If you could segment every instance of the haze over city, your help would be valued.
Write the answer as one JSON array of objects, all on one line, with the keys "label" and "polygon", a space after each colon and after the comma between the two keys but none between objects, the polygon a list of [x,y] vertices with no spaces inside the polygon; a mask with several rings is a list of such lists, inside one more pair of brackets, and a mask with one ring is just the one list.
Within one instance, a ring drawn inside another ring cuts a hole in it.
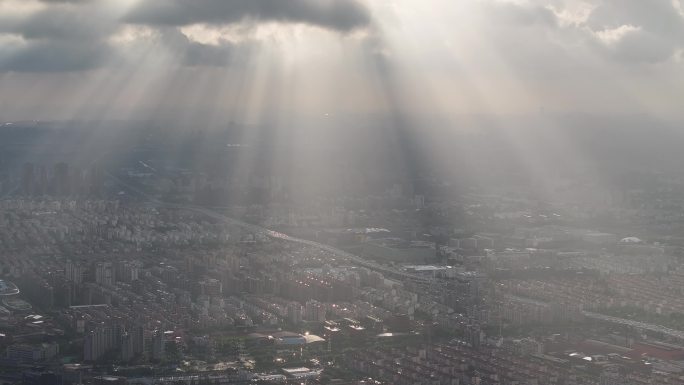
[{"label": "haze over city", "polygon": [[0,0],[0,384],[150,384],[527,385],[684,385],[684,146],[684,0]]}]

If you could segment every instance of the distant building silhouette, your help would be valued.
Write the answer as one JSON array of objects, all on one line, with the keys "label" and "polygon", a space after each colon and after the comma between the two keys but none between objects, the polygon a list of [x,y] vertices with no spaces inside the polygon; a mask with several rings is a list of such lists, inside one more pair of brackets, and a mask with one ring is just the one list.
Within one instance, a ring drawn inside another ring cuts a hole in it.
[{"label": "distant building silhouette", "polygon": [[22,174],[22,180],[21,184],[22,188],[22,194],[30,196],[34,194],[35,186],[35,165],[32,163],[25,163],[23,167]]},{"label": "distant building silhouette", "polygon": [[67,163],[61,162],[54,165],[54,179],[55,195],[60,196],[70,195],[70,187],[71,185],[69,175],[69,167]]},{"label": "distant building silhouette", "polygon": [[47,168],[43,165],[38,167],[37,191],[36,192],[37,195],[44,195],[48,194],[48,173]]}]

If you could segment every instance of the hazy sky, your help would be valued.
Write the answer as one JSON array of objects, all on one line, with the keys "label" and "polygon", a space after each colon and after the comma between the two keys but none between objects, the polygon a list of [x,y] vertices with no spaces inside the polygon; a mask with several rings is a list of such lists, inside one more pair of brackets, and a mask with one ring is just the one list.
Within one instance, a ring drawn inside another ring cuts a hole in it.
[{"label": "hazy sky", "polygon": [[461,114],[521,114],[581,112],[609,114],[643,113],[661,117],[681,117],[684,97],[684,0],[667,0],[207,0],[0,0],[0,120],[19,119],[124,118],[169,117],[215,123],[231,120],[258,123],[268,119],[293,123],[304,117],[327,117],[384,113],[447,118]]}]

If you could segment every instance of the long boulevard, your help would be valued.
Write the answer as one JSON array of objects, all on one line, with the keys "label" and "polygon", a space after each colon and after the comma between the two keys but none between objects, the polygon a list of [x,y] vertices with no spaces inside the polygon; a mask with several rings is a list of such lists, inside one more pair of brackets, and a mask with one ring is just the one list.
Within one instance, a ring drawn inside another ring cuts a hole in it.
[{"label": "long boulevard", "polygon": [[589,312],[583,312],[585,317],[600,321],[609,322],[615,324],[629,326],[634,328],[648,331],[679,339],[679,340],[684,341],[684,331],[677,330],[654,324],[646,323],[622,318],[614,317],[597,313]]},{"label": "long boulevard", "polygon": [[181,205],[162,201],[150,195],[136,187],[124,181],[109,172],[108,174],[114,181],[146,199],[150,203],[163,207],[192,211],[200,213],[211,218],[244,228],[256,234],[261,234],[273,238],[317,248],[328,252],[338,257],[346,259],[358,265],[384,274],[389,277],[410,280],[418,282],[427,283],[428,279],[420,276],[401,271],[400,270],[370,262],[360,257],[332,246],[309,240],[294,237],[253,224],[229,217],[214,210],[204,207],[192,205]]}]

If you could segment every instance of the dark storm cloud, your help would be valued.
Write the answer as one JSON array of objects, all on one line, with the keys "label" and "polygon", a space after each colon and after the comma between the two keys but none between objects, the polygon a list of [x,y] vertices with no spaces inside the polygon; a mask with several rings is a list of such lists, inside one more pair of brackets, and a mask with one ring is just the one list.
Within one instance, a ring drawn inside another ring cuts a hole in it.
[{"label": "dark storm cloud", "polygon": [[366,26],[370,23],[370,13],[362,4],[355,0],[195,0],[191,1],[179,0],[147,0],[142,2],[126,17],[127,21],[140,24],[181,26],[201,23],[208,24],[227,24],[236,23],[246,19],[281,22],[304,23],[339,31],[348,31]]},{"label": "dark storm cloud", "polygon": [[5,31],[20,35],[24,38],[29,40],[38,39],[61,40],[85,40],[89,41],[109,36],[112,33],[118,28],[117,23],[105,16],[99,15],[79,9],[56,7],[40,11],[30,16],[24,20],[12,23],[8,23],[9,27],[5,27]]},{"label": "dark storm cloud", "polygon": [[99,67],[109,59],[111,53],[108,47],[103,44],[56,41],[41,41],[19,46],[8,46],[0,47],[0,71],[31,72],[60,72],[86,70]]},{"label": "dark storm cloud", "polygon": [[192,41],[185,35],[176,28],[164,28],[161,33],[160,40],[163,45],[178,57],[179,61],[186,66],[195,67],[203,66],[210,67],[215,66],[217,67],[229,65],[238,47],[236,45],[226,41],[221,41],[215,45],[210,45]]},{"label": "dark storm cloud", "polygon": [[58,72],[87,70],[103,66],[114,54],[114,50],[107,40],[118,27],[117,22],[111,18],[101,13],[99,8],[87,6],[70,6],[54,5],[20,18],[9,15],[0,15],[0,34],[8,34],[22,37],[21,41],[3,44],[0,48],[0,71],[29,72]]},{"label": "dark storm cloud", "polygon": [[22,40],[0,45],[0,71],[37,72],[81,71],[111,64],[112,59],[125,56],[126,47],[108,41],[125,24],[139,24],[148,26],[157,32],[157,41],[179,58],[180,62],[188,66],[227,66],[233,61],[237,44],[222,40],[215,44],[205,44],[193,41],[179,31],[177,27],[193,24],[204,24],[221,25],[239,23],[244,20],[259,22],[305,23],[340,32],[346,32],[368,25],[370,21],[370,14],[367,8],[356,0],[140,0],[131,12],[122,19],[110,14],[107,1],[80,0],[38,0],[48,6],[30,14],[0,14],[0,37],[19,36]]}]

